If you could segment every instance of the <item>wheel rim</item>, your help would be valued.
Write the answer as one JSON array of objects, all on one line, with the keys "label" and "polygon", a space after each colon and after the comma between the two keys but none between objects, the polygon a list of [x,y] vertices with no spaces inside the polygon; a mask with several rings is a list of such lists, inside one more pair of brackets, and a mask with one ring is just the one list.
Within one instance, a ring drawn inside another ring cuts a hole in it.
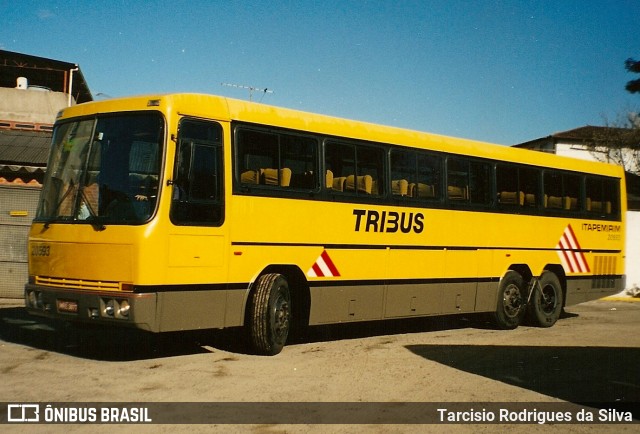
[{"label": "wheel rim", "polygon": [[503,305],[505,314],[510,318],[514,318],[518,316],[522,308],[522,297],[520,289],[517,285],[511,284],[507,286],[504,292],[503,299]]},{"label": "wheel rim", "polygon": [[557,296],[555,287],[552,285],[546,285],[541,291],[540,304],[541,310],[546,314],[552,314],[555,310],[557,302]]},{"label": "wheel rim", "polygon": [[280,291],[274,304],[272,328],[274,339],[279,342],[283,342],[286,338],[288,334],[290,319],[290,312],[289,299]]}]

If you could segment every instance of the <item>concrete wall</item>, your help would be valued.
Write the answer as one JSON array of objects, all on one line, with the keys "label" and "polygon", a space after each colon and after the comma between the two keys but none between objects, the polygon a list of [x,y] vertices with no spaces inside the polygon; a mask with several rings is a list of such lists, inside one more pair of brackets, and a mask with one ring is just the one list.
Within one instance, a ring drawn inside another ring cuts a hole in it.
[{"label": "concrete wall", "polygon": [[68,106],[68,95],[61,92],[56,92],[38,89],[26,89],[0,88],[0,120],[6,120],[30,123],[53,124],[57,114],[61,109]]}]

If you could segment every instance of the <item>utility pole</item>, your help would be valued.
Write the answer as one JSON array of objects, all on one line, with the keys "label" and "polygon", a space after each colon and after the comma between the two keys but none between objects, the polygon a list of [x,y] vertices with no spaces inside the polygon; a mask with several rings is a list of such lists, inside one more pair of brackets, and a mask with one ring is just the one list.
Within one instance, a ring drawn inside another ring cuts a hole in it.
[{"label": "utility pole", "polygon": [[245,89],[249,91],[249,100],[252,101],[253,92],[257,91],[262,93],[262,98],[261,96],[260,103],[264,97],[267,93],[272,94],[275,92],[267,88],[263,88],[252,86],[243,85],[228,83],[224,83],[224,82],[220,84],[223,86],[232,87],[241,89]]}]

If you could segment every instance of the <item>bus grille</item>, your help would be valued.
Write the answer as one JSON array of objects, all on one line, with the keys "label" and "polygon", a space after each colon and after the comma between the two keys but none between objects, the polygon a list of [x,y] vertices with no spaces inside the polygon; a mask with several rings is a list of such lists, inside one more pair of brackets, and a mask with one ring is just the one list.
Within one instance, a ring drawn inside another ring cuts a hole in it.
[{"label": "bus grille", "polygon": [[120,282],[99,281],[76,279],[60,278],[40,276],[37,276],[35,280],[37,284],[44,286],[59,287],[71,289],[102,290],[108,290],[110,291],[121,290],[121,286]]}]

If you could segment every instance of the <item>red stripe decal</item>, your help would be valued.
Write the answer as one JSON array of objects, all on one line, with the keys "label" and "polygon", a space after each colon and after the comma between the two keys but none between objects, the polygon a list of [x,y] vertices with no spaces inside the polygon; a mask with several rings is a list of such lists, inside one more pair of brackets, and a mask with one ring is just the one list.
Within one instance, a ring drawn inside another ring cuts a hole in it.
[{"label": "red stripe decal", "polygon": [[314,263],[312,267],[313,271],[315,272],[316,276],[320,277],[324,277],[324,274],[321,269],[317,263]]},{"label": "red stripe decal", "polygon": [[340,274],[338,270],[325,250],[325,251],[322,252],[321,256],[322,258],[334,277],[340,276]]}]

